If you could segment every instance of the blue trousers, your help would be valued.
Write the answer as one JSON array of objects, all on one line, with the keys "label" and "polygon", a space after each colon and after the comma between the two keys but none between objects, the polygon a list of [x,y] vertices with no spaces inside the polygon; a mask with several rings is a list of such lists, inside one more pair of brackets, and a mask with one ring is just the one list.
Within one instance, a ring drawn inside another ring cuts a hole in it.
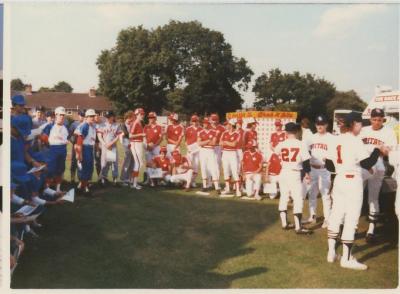
[{"label": "blue trousers", "polygon": [[67,146],[65,145],[51,145],[48,154],[48,177],[53,178],[51,177],[55,177],[62,176],[65,170],[65,165],[67,153]]},{"label": "blue trousers", "polygon": [[80,171],[78,168],[78,176],[79,180],[87,181],[91,180],[94,168],[94,147],[91,145],[83,145],[82,148],[82,168]]}]

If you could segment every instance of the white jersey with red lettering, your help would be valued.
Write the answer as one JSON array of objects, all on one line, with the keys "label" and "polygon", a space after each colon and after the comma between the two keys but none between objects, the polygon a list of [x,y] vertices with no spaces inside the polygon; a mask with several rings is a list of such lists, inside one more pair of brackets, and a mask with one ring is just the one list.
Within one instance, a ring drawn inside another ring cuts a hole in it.
[{"label": "white jersey with red lettering", "polygon": [[[371,154],[375,148],[382,144],[389,147],[393,147],[397,145],[396,135],[393,130],[385,126],[378,130],[373,130],[371,126],[367,126],[362,128],[359,136],[362,140],[365,145],[366,145],[367,151]],[[374,168],[381,171],[385,170],[382,156],[381,158],[380,156]]]},{"label": "white jersey with red lettering", "polygon": [[307,141],[308,150],[309,150],[311,154],[310,163],[312,165],[322,166],[325,164],[324,160],[328,157],[329,148],[332,148],[333,141],[336,137],[329,133],[322,134],[318,133],[314,133],[316,134],[311,135],[308,142]]},{"label": "white jersey with red lettering", "polygon": [[293,138],[289,138],[284,141],[278,144],[275,149],[275,153],[279,156],[281,160],[282,170],[293,170],[298,171],[302,170],[302,163],[307,160],[311,157],[309,153],[305,144],[301,141],[297,139]]}]

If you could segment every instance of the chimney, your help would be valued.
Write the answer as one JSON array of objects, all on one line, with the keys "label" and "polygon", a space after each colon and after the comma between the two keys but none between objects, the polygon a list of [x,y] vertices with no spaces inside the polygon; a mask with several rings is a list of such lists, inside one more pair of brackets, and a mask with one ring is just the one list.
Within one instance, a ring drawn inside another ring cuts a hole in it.
[{"label": "chimney", "polygon": [[30,84],[26,84],[25,87],[25,95],[32,95],[32,85]]},{"label": "chimney", "polygon": [[96,90],[93,86],[91,89],[90,87],[89,93],[89,97],[96,97]]}]

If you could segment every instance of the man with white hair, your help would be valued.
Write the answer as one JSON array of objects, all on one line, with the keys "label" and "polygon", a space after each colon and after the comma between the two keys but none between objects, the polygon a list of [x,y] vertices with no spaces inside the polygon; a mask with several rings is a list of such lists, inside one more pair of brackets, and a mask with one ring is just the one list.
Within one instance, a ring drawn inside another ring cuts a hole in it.
[{"label": "man with white hair", "polygon": [[65,117],[66,113],[64,107],[57,107],[55,110],[55,122],[46,126],[43,130],[42,134],[41,139],[44,143],[48,143],[50,147],[48,166],[48,177],[47,184],[49,185],[53,184],[56,186],[56,190],[59,192],[65,169],[65,165],[67,153],[67,146],[69,134],[68,130],[64,123],[65,123]]},{"label": "man with white hair", "polygon": [[240,138],[240,134],[237,132],[235,130],[236,119],[230,119],[226,125],[226,131],[222,135],[220,141],[220,145],[222,148],[222,163],[224,175],[225,183],[225,189],[221,194],[225,195],[230,193],[230,182],[231,176],[234,183],[237,197],[241,197],[239,178],[239,165],[237,153],[237,150]]}]

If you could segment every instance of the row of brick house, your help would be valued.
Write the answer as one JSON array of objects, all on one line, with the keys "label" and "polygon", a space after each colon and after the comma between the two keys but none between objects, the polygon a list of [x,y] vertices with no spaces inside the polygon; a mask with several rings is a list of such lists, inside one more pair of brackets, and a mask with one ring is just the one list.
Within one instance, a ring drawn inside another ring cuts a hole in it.
[{"label": "row of brick house", "polygon": [[26,85],[25,90],[21,92],[12,92],[12,96],[18,93],[24,95],[26,100],[26,107],[30,113],[34,112],[36,108],[42,106],[46,108],[46,110],[54,111],[56,107],[61,106],[65,107],[68,116],[70,116],[75,120],[78,116],[78,111],[92,108],[99,112],[102,117],[108,110],[113,110],[113,106],[110,100],[104,96],[96,94],[96,90],[92,88],[86,93],[76,93],[54,92],[38,92],[32,91],[32,85]]}]

